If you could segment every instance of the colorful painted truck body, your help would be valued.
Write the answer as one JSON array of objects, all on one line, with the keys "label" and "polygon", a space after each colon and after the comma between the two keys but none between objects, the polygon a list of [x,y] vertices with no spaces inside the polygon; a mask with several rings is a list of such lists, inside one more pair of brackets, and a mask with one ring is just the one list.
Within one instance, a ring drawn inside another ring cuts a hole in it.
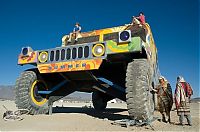
[{"label": "colorful painted truck body", "polygon": [[[131,118],[135,118],[147,120],[151,119],[153,111],[152,95],[148,95],[151,87],[156,83],[158,71],[157,56],[157,51],[149,24],[141,26],[135,24],[98,30],[96,30],[91,32],[81,33],[78,39],[78,42],[67,43],[67,40],[63,39],[63,43],[61,47],[36,51],[34,51],[29,47],[22,48],[22,51],[18,58],[18,64],[21,65],[31,64],[35,66],[35,68],[23,72],[16,83],[16,103],[19,108],[28,108],[31,114],[37,114],[46,113],[48,110],[48,105],[57,100],[75,91],[93,92],[92,97],[94,108],[98,110],[105,109],[108,101],[114,98],[118,98],[122,100],[127,101],[129,113]],[[31,96],[27,97],[25,103],[20,96],[21,89],[26,89],[25,93]],[[24,82],[23,80],[26,76],[28,80],[34,80],[30,82]],[[144,93],[139,93],[141,97],[138,97],[137,93],[133,93],[136,90]],[[21,88],[23,82],[26,84],[26,88]],[[144,111],[144,107],[148,107]]]}]

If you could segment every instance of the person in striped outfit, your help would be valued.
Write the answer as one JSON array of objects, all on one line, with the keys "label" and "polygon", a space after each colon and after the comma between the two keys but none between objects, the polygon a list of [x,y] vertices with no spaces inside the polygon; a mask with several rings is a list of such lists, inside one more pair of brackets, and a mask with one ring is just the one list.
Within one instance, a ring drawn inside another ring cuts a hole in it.
[{"label": "person in striped outfit", "polygon": [[[162,121],[167,123],[167,122],[171,123],[170,114],[171,109],[173,104],[173,98],[171,86],[169,82],[167,81],[165,77],[161,76],[159,78],[159,84],[157,88],[156,89],[157,96],[158,100],[158,110],[162,115]],[[165,118],[165,113],[166,113],[166,117]],[[166,119],[167,116],[168,119]]]},{"label": "person in striped outfit", "polygon": [[177,115],[179,116],[180,125],[184,125],[183,124],[184,117],[186,117],[188,124],[188,125],[192,126],[192,122],[190,112],[190,103],[189,105],[190,101],[189,100],[192,94],[192,89],[190,85],[186,82],[182,76],[178,76],[177,79],[176,87],[175,92],[174,99],[175,97],[175,103],[177,111]]}]

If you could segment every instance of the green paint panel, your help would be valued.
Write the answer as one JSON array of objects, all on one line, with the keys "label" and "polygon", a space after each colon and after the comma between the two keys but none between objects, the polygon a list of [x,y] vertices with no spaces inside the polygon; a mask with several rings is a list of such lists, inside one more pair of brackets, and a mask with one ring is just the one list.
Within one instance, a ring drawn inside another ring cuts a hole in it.
[{"label": "green paint panel", "polygon": [[107,54],[118,53],[128,52],[133,51],[141,51],[141,41],[140,37],[133,37],[131,43],[119,44],[116,42],[112,40],[106,41],[107,45]]},{"label": "green paint panel", "polygon": [[141,38],[139,37],[134,37],[133,36],[132,41],[133,42],[129,43],[128,48],[129,51],[141,51]]}]

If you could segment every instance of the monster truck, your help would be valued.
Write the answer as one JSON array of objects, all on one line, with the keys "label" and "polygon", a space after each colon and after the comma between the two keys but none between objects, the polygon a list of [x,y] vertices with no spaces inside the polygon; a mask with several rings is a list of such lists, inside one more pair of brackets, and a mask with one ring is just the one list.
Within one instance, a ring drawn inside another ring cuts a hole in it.
[{"label": "monster truck", "polygon": [[65,35],[62,40],[62,46],[54,48],[34,51],[31,47],[23,47],[18,58],[18,64],[21,65],[31,64],[34,68],[22,72],[20,76],[16,81],[15,90],[16,97],[15,102],[18,108],[23,109],[28,109],[30,114],[46,114],[49,110],[49,105],[58,100],[76,91],[87,92],[92,92],[92,99],[93,105],[96,110],[105,110],[108,101],[117,98],[126,101],[129,114],[132,119],[145,120],[152,120],[154,109],[154,97],[151,91],[155,84],[157,79],[158,66],[157,55],[157,51],[149,24],[146,24],[142,26],[137,24],[127,25],[85,32],[81,33],[78,38],[78,41],[67,42],[67,38]]}]

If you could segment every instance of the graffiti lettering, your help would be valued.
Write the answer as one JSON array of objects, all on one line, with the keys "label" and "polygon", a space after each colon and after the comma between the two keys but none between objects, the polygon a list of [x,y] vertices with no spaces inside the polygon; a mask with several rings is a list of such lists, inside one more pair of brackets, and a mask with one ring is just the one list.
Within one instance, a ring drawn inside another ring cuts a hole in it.
[{"label": "graffiti lettering", "polygon": [[[62,65],[59,67],[60,69],[64,70],[62,69],[66,69],[69,68],[67,69],[77,68],[81,68],[82,66],[82,68],[86,67],[86,63],[82,63],[84,64],[76,64],[72,65],[74,64]],[[49,66],[48,69],[50,71],[54,69],[54,70],[57,69],[58,69],[58,66],[56,65],[54,66]]]}]

